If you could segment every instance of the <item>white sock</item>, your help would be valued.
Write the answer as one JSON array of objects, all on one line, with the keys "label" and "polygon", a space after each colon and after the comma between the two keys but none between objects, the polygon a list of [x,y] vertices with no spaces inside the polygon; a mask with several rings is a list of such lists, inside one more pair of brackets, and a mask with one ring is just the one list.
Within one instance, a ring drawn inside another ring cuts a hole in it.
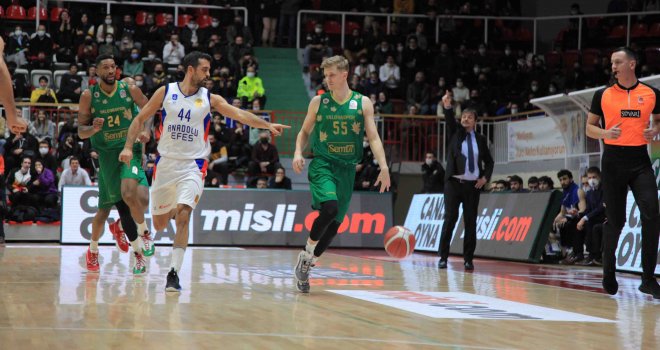
[{"label": "white sock", "polygon": [[137,226],[138,234],[141,236],[143,236],[146,230],[147,232],[148,230],[148,229],[145,222],[139,223],[136,222]]},{"label": "white sock", "polygon": [[94,252],[98,252],[98,245],[99,241],[90,240],[90,251]]},{"label": "white sock", "polygon": [[180,271],[185,251],[185,250],[186,249],[177,247],[175,248],[173,247],[171,259],[170,269],[174,268],[174,269],[177,273]]},{"label": "white sock", "polygon": [[312,244],[308,239],[305,249],[306,251],[310,257],[314,256],[314,252],[318,241]]},{"label": "white sock", "polygon": [[140,245],[140,241],[139,239],[135,239],[135,240],[130,242],[131,245],[134,251],[140,254],[142,254],[142,250]]}]

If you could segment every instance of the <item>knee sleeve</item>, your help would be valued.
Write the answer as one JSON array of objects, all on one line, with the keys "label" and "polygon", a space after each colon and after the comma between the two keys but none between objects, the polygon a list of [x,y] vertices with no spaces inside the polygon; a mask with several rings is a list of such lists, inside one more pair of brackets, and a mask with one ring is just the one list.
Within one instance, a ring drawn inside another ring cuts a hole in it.
[{"label": "knee sleeve", "polygon": [[131,242],[136,240],[138,236],[136,224],[131,215],[130,209],[126,203],[122,200],[115,204],[120,217],[121,223],[124,231]]}]

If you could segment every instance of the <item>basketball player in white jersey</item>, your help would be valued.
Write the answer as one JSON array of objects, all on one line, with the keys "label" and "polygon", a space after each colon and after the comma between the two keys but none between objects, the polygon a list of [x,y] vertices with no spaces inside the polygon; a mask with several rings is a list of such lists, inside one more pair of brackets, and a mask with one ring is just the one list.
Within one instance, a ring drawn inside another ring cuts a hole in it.
[{"label": "basketball player in white jersey", "polygon": [[187,70],[183,81],[159,88],[133,121],[129,129],[125,147],[119,157],[120,161],[127,163],[132,159],[132,147],[146,120],[152,116],[162,107],[161,127],[161,136],[158,146],[159,157],[153,171],[153,180],[151,188],[151,207],[154,227],[158,231],[165,229],[169,220],[174,216],[176,223],[176,231],[171,258],[170,272],[167,277],[166,291],[178,293],[181,289],[178,277],[189,235],[188,231],[190,216],[202,194],[204,177],[207,169],[210,145],[207,139],[212,119],[211,109],[254,128],[268,129],[276,137],[288,126],[270,123],[253,114],[230,105],[223,97],[210,93],[204,86],[206,80],[210,78],[211,55],[195,51],[185,56],[182,63]]}]

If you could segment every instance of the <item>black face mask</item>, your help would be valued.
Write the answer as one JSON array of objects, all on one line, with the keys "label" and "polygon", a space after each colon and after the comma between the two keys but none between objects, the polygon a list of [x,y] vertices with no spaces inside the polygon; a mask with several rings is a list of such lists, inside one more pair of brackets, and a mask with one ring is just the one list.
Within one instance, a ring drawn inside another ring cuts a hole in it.
[{"label": "black face mask", "polygon": [[268,138],[261,138],[260,141],[263,145],[265,145],[269,143]]}]

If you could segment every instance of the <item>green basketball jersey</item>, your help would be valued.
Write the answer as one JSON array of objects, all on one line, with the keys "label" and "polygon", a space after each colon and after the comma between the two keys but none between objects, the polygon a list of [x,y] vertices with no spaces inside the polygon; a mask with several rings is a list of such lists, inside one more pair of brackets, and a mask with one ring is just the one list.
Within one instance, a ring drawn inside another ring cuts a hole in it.
[{"label": "green basketball jersey", "polygon": [[[98,84],[91,87],[90,90],[92,96],[91,105],[91,112],[92,118],[104,118],[105,121],[101,130],[91,137],[91,143],[94,148],[98,150],[114,150],[123,148],[126,140],[128,129],[133,119],[138,113],[138,108],[131,96],[127,82],[117,81],[113,92],[109,94],[102,90]],[[141,150],[140,144],[135,143]]]},{"label": "green basketball jersey", "polygon": [[312,139],[312,149],[314,156],[319,156],[331,160],[338,160],[355,164],[359,163],[362,158],[363,149],[362,145],[364,132],[364,119],[362,107],[362,94],[352,91],[350,99],[341,104],[334,100],[330,92],[324,93],[321,97],[320,105],[317,114]]}]

